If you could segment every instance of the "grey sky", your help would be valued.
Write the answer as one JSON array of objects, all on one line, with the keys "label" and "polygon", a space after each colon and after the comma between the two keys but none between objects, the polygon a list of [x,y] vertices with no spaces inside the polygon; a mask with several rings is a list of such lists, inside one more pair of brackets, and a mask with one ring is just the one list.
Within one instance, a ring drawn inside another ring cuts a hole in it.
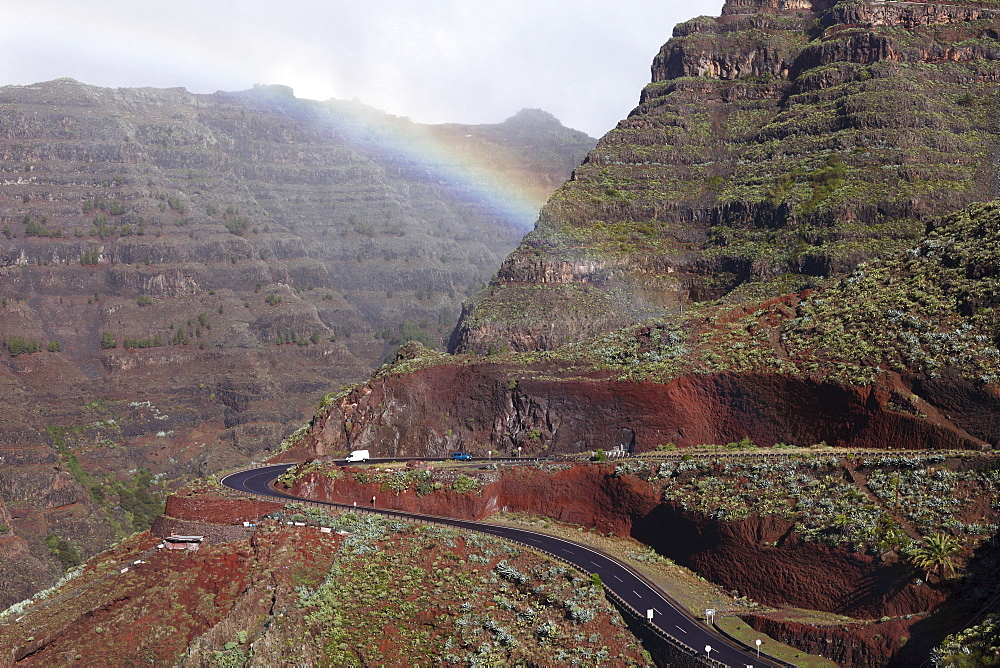
[{"label": "grey sky", "polygon": [[624,0],[615,3],[608,0],[129,0],[0,0],[0,85],[33,83],[66,76],[98,86],[184,87],[198,93],[241,90],[258,83],[290,85],[300,99],[357,98],[367,104],[419,122],[497,123],[524,107],[540,107],[556,115],[564,124],[600,137],[635,106],[641,88],[649,79],[649,65],[676,23],[701,14],[718,15],[723,0]]}]

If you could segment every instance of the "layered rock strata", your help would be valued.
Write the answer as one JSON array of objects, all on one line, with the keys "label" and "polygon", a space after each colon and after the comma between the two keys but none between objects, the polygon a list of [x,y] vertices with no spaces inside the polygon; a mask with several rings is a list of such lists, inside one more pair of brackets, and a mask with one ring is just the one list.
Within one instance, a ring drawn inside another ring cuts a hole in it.
[{"label": "layered rock strata", "polygon": [[[84,557],[141,526],[151,511],[136,483],[148,469],[154,498],[158,482],[201,475],[247,462],[275,448],[329,390],[362,378],[402,340],[413,337],[441,347],[457,316],[459,300],[480,288],[537,214],[537,209],[593,144],[541,110],[524,110],[502,124],[423,126],[351,102],[298,100],[287,87],[264,86],[241,92],[198,95],[179,89],[107,89],[62,79],[33,85],[0,87],[0,399],[5,407],[0,423],[3,470],[0,495],[13,514],[0,537],[11,545],[23,537],[43,567],[21,563],[29,586],[11,585],[0,597],[0,607],[47,583],[63,566],[45,544],[67,541]],[[121,493],[142,495],[142,504],[118,503]]]},{"label": "layered rock strata", "polygon": [[679,25],[652,63],[652,83],[643,90],[638,107],[605,136],[543,210],[536,228],[507,259],[490,287],[466,308],[452,340],[453,349],[471,352],[549,349],[646,318],[679,312],[689,303],[745,294],[778,294],[847,272],[859,263],[911,245],[931,218],[997,195],[995,94],[1000,47],[996,8],[928,3],[810,2],[727,2],[720,18],[701,17]]}]

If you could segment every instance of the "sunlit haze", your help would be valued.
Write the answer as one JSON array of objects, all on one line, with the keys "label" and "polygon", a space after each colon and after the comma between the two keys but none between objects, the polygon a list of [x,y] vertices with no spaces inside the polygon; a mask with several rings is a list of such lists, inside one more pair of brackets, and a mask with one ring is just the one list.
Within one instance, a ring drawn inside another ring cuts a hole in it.
[{"label": "sunlit haze", "polygon": [[115,0],[17,2],[0,0],[0,85],[33,83],[64,77],[106,87],[183,87],[196,93],[242,90],[257,84],[283,84],[293,88],[297,97],[313,99],[352,99],[419,122],[496,123],[525,107],[545,109],[569,126],[600,137],[635,106],[641,87],[649,81],[649,65],[675,24],[701,14],[718,15],[723,1],[628,0],[622,4],[597,0],[500,0],[486,3],[476,0],[312,0],[286,1],[182,0],[130,2]]}]

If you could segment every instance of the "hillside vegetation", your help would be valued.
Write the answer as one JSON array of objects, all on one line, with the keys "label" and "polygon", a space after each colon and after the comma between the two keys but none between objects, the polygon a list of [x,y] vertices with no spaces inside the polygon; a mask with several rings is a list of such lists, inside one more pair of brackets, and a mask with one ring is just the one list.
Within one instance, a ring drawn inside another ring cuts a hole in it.
[{"label": "hillside vegetation", "polygon": [[[649,660],[597,583],[558,563],[490,537],[433,526],[417,527],[372,516],[305,514],[289,509],[287,517],[305,524],[297,528],[266,519],[251,539],[203,547],[194,555],[155,549],[149,534],[140,534],[91,560],[84,570],[36,604],[8,612],[0,629],[0,641],[23,665],[50,665],[64,661],[124,665],[137,662],[189,666],[268,666],[286,662],[328,666],[400,665],[429,666],[443,662],[458,665],[569,665],[648,666]],[[336,532],[320,533],[319,526],[332,527]]]}]

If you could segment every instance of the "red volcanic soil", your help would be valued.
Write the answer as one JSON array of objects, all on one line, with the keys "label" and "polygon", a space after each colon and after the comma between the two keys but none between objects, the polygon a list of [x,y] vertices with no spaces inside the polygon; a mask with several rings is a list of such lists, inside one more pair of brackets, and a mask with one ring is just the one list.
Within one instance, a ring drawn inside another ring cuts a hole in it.
[{"label": "red volcanic soil", "polygon": [[155,536],[166,537],[173,534],[203,536],[205,544],[214,544],[249,538],[254,529],[242,526],[248,522],[256,525],[264,515],[283,509],[284,504],[265,501],[252,498],[229,498],[215,494],[175,494],[168,497],[164,513],[154,520],[150,530]]},{"label": "red volcanic soil", "polygon": [[[637,451],[653,450],[657,444],[673,443],[681,447],[732,442],[748,437],[760,446],[779,442],[809,444],[822,442],[842,447],[905,449],[935,448],[976,449],[991,435],[970,423],[964,426],[922,403],[930,417],[912,415],[895,409],[914,388],[896,376],[884,380],[891,386],[855,387],[773,374],[697,374],[680,377],[668,383],[614,381],[603,378],[562,380],[532,377],[523,370],[492,363],[466,366],[440,365],[405,374],[390,374],[361,386],[337,401],[326,415],[317,415],[295,451],[280,457],[286,461],[357,449],[370,449],[375,456],[441,456],[458,449],[485,456],[487,449],[522,447],[524,453],[580,452],[616,446],[624,429],[634,434]],[[973,412],[972,394],[966,403],[947,412],[952,416]]]},{"label": "red volcanic soil", "polygon": [[[24,665],[48,666],[82,661],[82,665],[126,666],[143,664],[175,665],[194,640],[230,615],[249,589],[282,582],[304,568],[296,555],[309,554],[309,568],[328,568],[339,545],[339,537],[314,531],[294,531],[287,529],[224,545],[204,546],[195,553],[150,549],[157,539],[145,533],[103,553],[88,563],[87,572],[47,601],[34,608],[19,621],[0,627],[0,646],[9,652],[9,661]],[[244,628],[248,628],[268,612],[269,597],[253,597],[244,614]],[[137,565],[132,562],[140,558],[145,562]]]},{"label": "red volcanic soil", "polygon": [[852,624],[848,626],[814,626],[764,615],[749,615],[740,617],[758,631],[778,641],[796,646],[809,653],[825,657],[845,666],[883,666],[888,662],[897,666],[919,665],[923,659],[911,656],[901,662],[898,656],[890,659],[918,633],[914,628],[925,621],[921,616],[908,619],[894,619],[884,622],[875,622],[864,625]]},{"label": "red volcanic soil", "polygon": [[244,522],[256,522],[264,515],[282,509],[284,504],[249,498],[230,498],[214,495],[202,494],[187,496],[174,494],[167,498],[164,515],[170,518],[211,524],[226,525],[242,524]]},{"label": "red volcanic soil", "polygon": [[[962,616],[963,595],[950,589],[915,583],[913,571],[897,561],[801,540],[790,522],[774,516],[753,516],[741,521],[720,521],[698,513],[684,511],[673,503],[660,503],[657,487],[633,476],[616,477],[611,465],[516,467],[491,475],[480,492],[459,493],[447,488],[421,496],[411,489],[399,492],[384,489],[377,483],[359,483],[347,468],[339,479],[332,479],[322,472],[306,473],[289,491],[307,498],[365,505],[375,496],[377,507],[480,520],[497,511],[525,512],[641,540],[665,556],[692,569],[713,582],[763,604],[825,611],[871,620],[888,617],[888,622],[825,628],[769,617],[753,616],[747,621],[764,633],[810,652],[833,658],[847,665],[904,665],[922,662],[932,647],[946,635],[959,629],[954,620]],[[987,544],[969,566],[985,573],[995,566],[992,548]]]},{"label": "red volcanic soil", "polygon": [[[255,665],[427,665],[438,660],[461,665],[478,650],[488,620],[499,629],[509,629],[514,640],[497,649],[509,665],[564,665],[567,661],[553,657],[591,646],[602,651],[609,665],[644,665],[642,648],[588,578],[567,574],[556,562],[530,551],[507,550],[499,539],[476,537],[467,540],[458,532],[438,533],[427,527],[409,528],[380,537],[368,536],[345,551],[342,536],[312,527],[295,527],[264,521],[252,538],[203,547],[196,552],[156,550],[150,534],[137,535],[92,560],[84,573],[14,619],[0,625],[0,663],[47,666],[78,662],[82,665],[244,665],[248,659]],[[569,620],[567,613],[569,599],[593,612],[591,619]],[[528,579],[497,580],[501,560]],[[537,625],[552,623],[553,633],[536,634]],[[465,632],[470,617],[477,621]]]},{"label": "red volcanic soil", "polygon": [[421,496],[411,489],[398,492],[383,489],[379,483],[361,483],[349,475],[333,480],[321,473],[310,473],[297,480],[289,490],[293,494],[317,500],[369,506],[374,496],[377,507],[409,511],[441,516],[480,520],[495,512],[524,512],[547,515],[559,521],[593,527],[620,535],[628,535],[632,527],[634,516],[650,513],[657,504],[655,491],[647,483],[632,477],[618,478],[612,475],[613,468],[608,466],[552,467],[555,471],[523,466],[504,469],[497,482],[486,483],[481,493],[459,493],[447,488]]},{"label": "red volcanic soil", "polygon": [[798,539],[790,523],[772,516],[753,517],[740,521],[717,521],[701,514],[686,512],[671,503],[660,503],[657,488],[633,476],[613,476],[614,467],[585,465],[549,470],[523,466],[503,470],[498,482],[487,483],[479,494],[443,490],[422,496],[411,490],[397,492],[383,490],[378,483],[360,483],[349,475],[333,480],[321,473],[308,473],[291,487],[291,493],[313,499],[368,505],[373,495],[378,507],[478,520],[498,511],[524,512],[639,539],[663,554],[730,590],[736,590],[761,603],[836,612],[867,619],[923,612],[942,601],[944,596],[927,586],[913,586],[911,571],[899,564],[885,564],[877,558]]}]

